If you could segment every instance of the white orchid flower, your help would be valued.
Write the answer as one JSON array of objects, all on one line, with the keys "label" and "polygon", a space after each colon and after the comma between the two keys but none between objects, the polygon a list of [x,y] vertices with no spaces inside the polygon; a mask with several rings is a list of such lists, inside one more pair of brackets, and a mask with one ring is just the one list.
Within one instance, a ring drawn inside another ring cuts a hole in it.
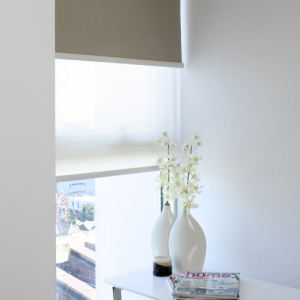
[{"label": "white orchid flower", "polygon": [[176,177],[172,177],[172,186],[176,192],[176,194],[180,195],[180,193],[184,190],[185,186],[184,178]]},{"label": "white orchid flower", "polygon": [[189,146],[187,142],[184,142],[181,149],[185,152],[189,149]]},{"label": "white orchid flower", "polygon": [[193,173],[191,174],[192,180],[193,180],[197,182],[201,180],[200,177],[201,176],[197,173]]},{"label": "white orchid flower", "polygon": [[200,135],[196,133],[196,134],[193,135],[194,140],[199,140],[200,139]]},{"label": "white orchid flower", "polygon": [[163,160],[162,158],[158,158],[156,162],[156,165],[159,166],[162,164]]},{"label": "white orchid flower", "polygon": [[155,141],[156,144],[161,144],[162,141],[161,138],[157,138]]},{"label": "white orchid flower", "polygon": [[182,198],[186,200],[188,199],[192,196],[193,192],[194,191],[190,189],[186,186],[182,186],[182,184],[178,189],[178,193],[180,194]]},{"label": "white orchid flower", "polygon": [[194,208],[198,208],[199,206],[198,204],[193,202],[193,199],[189,199],[185,201],[182,201],[181,205],[181,209],[182,208],[186,207],[187,209]]},{"label": "white orchid flower", "polygon": [[179,179],[179,175],[180,175],[178,171],[177,170],[177,169],[173,170],[172,170],[170,174],[173,179],[175,180]]},{"label": "white orchid flower", "polygon": [[195,162],[191,160],[189,160],[186,165],[186,169],[190,172],[194,172],[195,171],[194,168],[195,170],[194,164],[195,166]]},{"label": "white orchid flower", "polygon": [[196,152],[191,154],[190,153],[189,158],[190,160],[193,164],[198,165],[198,162],[203,159],[201,158],[203,157],[199,156]]},{"label": "white orchid flower", "polygon": [[165,186],[163,189],[163,193],[164,197],[170,200],[175,200],[177,196],[177,194],[173,186],[171,185],[169,186]]},{"label": "white orchid flower", "polygon": [[168,174],[167,174],[163,172],[161,172],[157,177],[156,175],[155,181],[161,184],[161,186],[164,186],[168,184]]},{"label": "white orchid flower", "polygon": [[198,204],[194,202],[195,194],[201,193],[203,186],[199,186],[200,176],[197,172],[197,166],[202,157],[198,155],[195,151],[197,147],[202,145],[199,134],[194,134],[193,137],[194,140],[191,147],[186,141],[182,146],[182,149],[187,159],[186,163],[178,164],[178,155],[175,154],[173,149],[176,147],[176,143],[170,141],[166,131],[165,130],[160,138],[156,139],[156,143],[160,144],[167,147],[167,153],[163,155],[159,155],[155,165],[159,166],[160,171],[160,175],[155,178],[159,185],[158,189],[163,188],[164,197],[168,206],[168,200],[173,200],[179,197],[182,197],[182,207],[187,207],[187,209],[198,207]]},{"label": "white orchid flower", "polygon": [[191,182],[189,182],[188,187],[189,188],[195,193],[199,194],[203,191],[200,191],[201,188],[202,190],[203,186],[199,186],[197,182],[193,181]]},{"label": "white orchid flower", "polygon": [[163,161],[159,166],[160,169],[166,169],[167,170],[171,167],[172,163],[171,161],[167,160],[165,161]]},{"label": "white orchid flower", "polygon": [[175,167],[177,164],[177,162],[178,156],[174,154],[169,154],[171,155],[167,155],[167,158],[170,162],[171,160],[171,162]]},{"label": "white orchid flower", "polygon": [[176,167],[178,168],[176,169],[179,174],[183,174],[189,171],[188,170],[188,169],[184,163],[181,163],[180,167]]},{"label": "white orchid flower", "polygon": [[168,146],[170,144],[169,141],[165,140],[161,142],[161,145],[166,146]]}]

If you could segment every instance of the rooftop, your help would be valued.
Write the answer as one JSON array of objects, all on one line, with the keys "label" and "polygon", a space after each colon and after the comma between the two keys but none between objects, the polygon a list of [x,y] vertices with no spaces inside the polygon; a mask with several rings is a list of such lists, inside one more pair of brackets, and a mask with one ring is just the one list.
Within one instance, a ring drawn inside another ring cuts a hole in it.
[{"label": "rooftop", "polygon": [[72,200],[86,202],[91,202],[95,203],[95,196],[85,195],[72,195],[68,196],[68,199],[72,201]]},{"label": "rooftop", "polygon": [[72,250],[78,253],[92,261],[95,262],[95,251],[92,250],[84,246],[75,246],[71,247],[71,249]]},{"label": "rooftop", "polygon": [[79,231],[79,228],[78,228],[70,223],[60,220],[56,225],[56,235],[58,235],[63,236],[71,234],[71,233]]},{"label": "rooftop", "polygon": [[86,298],[91,300],[95,300],[96,298],[96,290],[87,284],[57,267],[56,268],[56,277],[58,281],[72,289]]}]

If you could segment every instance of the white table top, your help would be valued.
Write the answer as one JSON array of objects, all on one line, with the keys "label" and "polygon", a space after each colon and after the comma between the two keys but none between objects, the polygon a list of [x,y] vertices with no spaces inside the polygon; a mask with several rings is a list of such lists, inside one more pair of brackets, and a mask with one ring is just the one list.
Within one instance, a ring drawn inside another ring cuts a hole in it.
[{"label": "white table top", "polygon": [[[171,295],[172,290],[166,278],[162,277],[162,278],[153,276],[151,267],[141,270],[135,271],[109,278],[105,279],[104,282],[117,288],[139,294],[153,299],[162,300],[175,300]],[[240,288],[240,300],[300,300],[300,289],[296,289],[278,285],[255,280],[241,277]]]}]

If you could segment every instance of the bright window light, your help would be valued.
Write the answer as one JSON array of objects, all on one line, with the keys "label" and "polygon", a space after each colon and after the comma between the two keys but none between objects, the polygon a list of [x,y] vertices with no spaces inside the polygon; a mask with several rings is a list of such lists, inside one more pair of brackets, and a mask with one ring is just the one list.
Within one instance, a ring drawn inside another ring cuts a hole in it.
[{"label": "bright window light", "polygon": [[57,175],[64,175],[79,173],[89,173],[106,170],[148,166],[154,164],[157,151],[154,141],[163,131],[168,131],[170,136],[176,136],[177,120],[177,101],[176,96],[177,70],[170,68],[80,61],[56,60],[56,151]]}]

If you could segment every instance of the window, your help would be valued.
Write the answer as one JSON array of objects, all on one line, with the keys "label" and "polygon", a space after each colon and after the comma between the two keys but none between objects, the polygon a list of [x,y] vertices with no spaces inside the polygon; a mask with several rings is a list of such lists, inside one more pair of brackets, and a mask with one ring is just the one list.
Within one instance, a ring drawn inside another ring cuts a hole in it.
[{"label": "window", "polygon": [[[176,136],[178,107],[177,102],[177,70],[169,68],[93,62],[56,60],[56,164],[57,176],[64,181],[83,178],[82,174],[87,174],[86,178],[90,178],[92,173],[97,174],[113,170],[120,170],[153,166],[156,158],[157,147],[153,141],[165,130],[172,136]],[[81,192],[78,185],[77,192]],[[89,190],[88,185],[84,189]]]},{"label": "window", "polygon": [[[57,245],[61,245],[61,250],[56,252],[56,264],[59,275],[62,272],[68,273],[70,282],[75,282],[80,283],[76,289],[77,285],[71,287],[74,289],[72,290],[73,296],[69,293],[68,282],[57,281],[57,291],[58,299],[62,298],[66,300],[76,298],[80,299],[81,295],[82,287],[87,290],[96,293],[95,286],[96,286],[95,251],[96,238],[95,233],[95,207],[86,214],[79,215],[73,210],[69,210],[68,217],[65,219],[58,218],[56,221],[56,241]],[[74,197],[71,192],[67,193],[59,189],[57,183],[57,190],[59,194],[63,193],[67,203]],[[91,198],[95,198],[95,191],[89,191],[89,196],[84,195],[80,196],[84,200],[86,196],[91,202]],[[85,247],[86,242],[95,247]],[[65,182],[67,186],[71,185],[75,182]],[[63,208],[61,208],[61,212],[63,213]],[[58,201],[56,205],[60,205]]]},{"label": "window", "polygon": [[59,215],[63,217],[66,215],[66,210],[65,205],[64,207],[60,207],[59,210]]},{"label": "window", "polygon": [[[152,229],[161,209],[161,196],[155,181],[158,171],[155,165],[156,153],[155,139],[164,129],[175,136],[177,107],[176,100],[176,71],[167,68],[56,60],[56,120],[57,194],[64,193],[67,198],[66,203],[77,204],[77,214],[68,208],[68,218],[65,223],[60,222],[61,227],[69,224],[63,234],[57,235],[57,243],[62,243],[62,239],[71,246],[64,252],[57,254],[57,267],[93,288],[97,294],[97,300],[112,299],[111,287],[105,285],[102,279],[116,274],[148,266],[152,256],[150,238]],[[64,289],[60,282],[57,286],[58,295]],[[92,174],[96,175],[94,179],[90,179]],[[89,262],[85,260],[89,254]],[[132,295],[127,299],[133,299]]]}]

